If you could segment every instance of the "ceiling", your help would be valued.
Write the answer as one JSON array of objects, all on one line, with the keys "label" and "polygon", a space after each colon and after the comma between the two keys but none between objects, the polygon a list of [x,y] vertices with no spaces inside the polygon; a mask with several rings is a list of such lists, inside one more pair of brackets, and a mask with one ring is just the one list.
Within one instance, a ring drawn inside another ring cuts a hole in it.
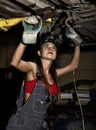
[{"label": "ceiling", "polygon": [[[0,0],[0,17],[6,18],[10,18],[28,16],[35,14],[40,15],[43,21],[43,27],[42,32],[52,32],[52,35],[54,35],[58,36],[58,39],[62,46],[62,42],[65,42],[65,45],[68,39],[65,37],[64,36],[64,29],[66,25],[71,25],[71,27],[73,27],[83,39],[82,47],[83,46],[92,46],[96,45],[96,4],[95,0],[55,0]],[[48,21],[49,18],[51,18],[51,22],[50,20]],[[62,36],[63,34],[63,38]]]}]

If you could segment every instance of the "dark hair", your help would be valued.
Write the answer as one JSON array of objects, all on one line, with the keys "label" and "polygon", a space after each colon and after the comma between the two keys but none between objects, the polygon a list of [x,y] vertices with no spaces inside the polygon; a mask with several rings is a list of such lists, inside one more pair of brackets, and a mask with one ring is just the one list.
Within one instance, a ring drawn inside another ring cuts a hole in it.
[{"label": "dark hair", "polygon": [[[56,84],[58,89],[58,93],[56,95],[52,96],[52,104],[54,104],[58,98],[59,93],[60,95],[59,87],[57,81],[56,68],[56,66],[55,61],[53,61],[49,71],[53,79]],[[48,85],[49,85],[46,77],[44,74],[42,67],[42,65],[41,60],[39,56],[37,56],[37,58],[36,62],[42,75],[42,77],[45,83],[46,87],[50,94],[50,91]]]},{"label": "dark hair", "polygon": [[[42,79],[43,78],[47,88],[48,90],[48,82],[46,76],[44,74],[42,67],[42,63],[40,58],[41,57],[37,55],[36,58],[36,64],[37,64],[42,75]],[[56,68],[56,63],[55,59],[52,63],[52,64],[49,71],[54,81],[57,85],[58,87],[57,81]]]},{"label": "dark hair", "polygon": [[[55,61],[53,61],[49,71],[52,75],[54,80],[56,80],[56,66]],[[42,72],[43,72],[42,67],[42,65],[41,60],[39,56],[37,56],[37,58],[36,62],[39,67],[41,71]]]},{"label": "dark hair", "polygon": [[46,33],[42,33],[39,40],[40,44],[41,45],[48,42],[52,42],[57,48],[59,45],[59,43],[56,35],[54,36],[50,34],[52,33],[48,32]]}]

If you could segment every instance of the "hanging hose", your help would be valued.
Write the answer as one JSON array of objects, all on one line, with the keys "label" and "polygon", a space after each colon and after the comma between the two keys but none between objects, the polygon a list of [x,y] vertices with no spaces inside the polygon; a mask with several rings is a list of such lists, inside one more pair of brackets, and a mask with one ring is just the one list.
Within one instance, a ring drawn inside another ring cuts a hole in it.
[{"label": "hanging hose", "polygon": [[76,94],[77,98],[80,108],[81,115],[82,121],[82,126],[83,130],[85,130],[85,125],[83,112],[81,103],[78,96],[77,91],[76,81],[75,76],[75,70],[73,70],[73,79],[74,87]]}]

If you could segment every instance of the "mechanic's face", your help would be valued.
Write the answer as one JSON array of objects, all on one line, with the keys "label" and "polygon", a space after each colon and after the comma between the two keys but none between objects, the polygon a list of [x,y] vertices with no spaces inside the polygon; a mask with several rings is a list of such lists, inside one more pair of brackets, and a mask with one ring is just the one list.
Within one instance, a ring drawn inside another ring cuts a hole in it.
[{"label": "mechanic's face", "polygon": [[55,45],[51,42],[48,42],[43,44],[42,43],[40,51],[38,51],[38,55],[42,57],[41,58],[45,59],[54,60],[56,59],[57,49]]}]

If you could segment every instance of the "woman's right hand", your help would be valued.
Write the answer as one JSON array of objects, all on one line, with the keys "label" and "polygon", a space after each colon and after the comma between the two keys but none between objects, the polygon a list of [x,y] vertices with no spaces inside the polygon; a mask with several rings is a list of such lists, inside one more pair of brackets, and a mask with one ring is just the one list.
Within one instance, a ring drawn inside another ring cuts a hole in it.
[{"label": "woman's right hand", "polygon": [[35,44],[37,40],[37,37],[38,31],[39,33],[42,27],[42,20],[40,16],[36,16],[32,15],[33,16],[26,17],[24,21],[22,22],[24,29],[22,39],[23,44]]}]

